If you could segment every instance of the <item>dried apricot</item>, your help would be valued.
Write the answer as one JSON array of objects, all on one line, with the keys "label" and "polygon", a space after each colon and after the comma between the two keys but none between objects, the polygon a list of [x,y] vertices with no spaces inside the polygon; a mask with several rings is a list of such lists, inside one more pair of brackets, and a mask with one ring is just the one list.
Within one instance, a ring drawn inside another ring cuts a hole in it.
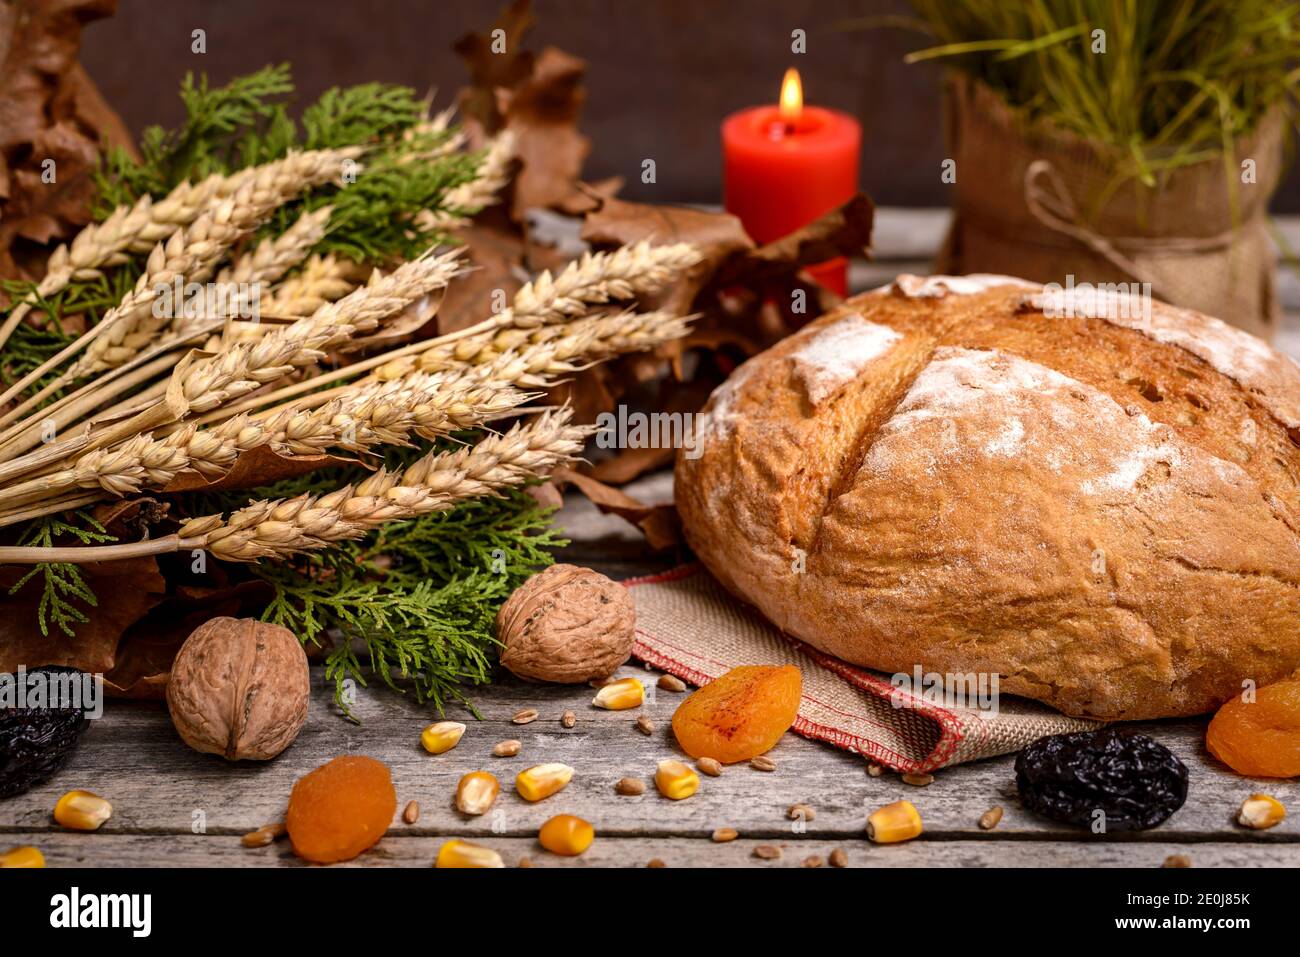
[{"label": "dried apricot", "polygon": [[1222,706],[1211,721],[1207,731],[1206,744],[1211,753],[1239,774],[1252,777],[1288,778],[1300,775],[1300,679],[1292,678],[1257,689],[1253,701],[1235,697]]},{"label": "dried apricot", "polygon": [[336,758],[308,773],[296,782],[290,796],[285,822],[293,849],[298,856],[317,863],[330,863],[352,859],[377,842],[384,834],[396,812],[396,795],[389,769],[382,763],[367,756],[345,755]]},{"label": "dried apricot", "polygon": [[681,747],[693,758],[712,758],[726,764],[749,760],[771,749],[795,721],[801,696],[801,674],[797,666],[743,666],[735,668],[694,692],[677,709],[672,718],[673,731]]}]

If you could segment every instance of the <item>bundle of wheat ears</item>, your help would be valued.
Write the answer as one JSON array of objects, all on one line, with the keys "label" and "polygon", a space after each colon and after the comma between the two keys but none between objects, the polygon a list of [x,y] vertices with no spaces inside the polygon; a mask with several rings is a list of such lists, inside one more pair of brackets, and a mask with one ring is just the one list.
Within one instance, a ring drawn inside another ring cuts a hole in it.
[{"label": "bundle of wheat ears", "polygon": [[[408,519],[539,479],[580,454],[587,430],[572,423],[568,410],[524,408],[559,377],[616,354],[649,349],[686,333],[688,317],[618,306],[659,291],[700,259],[691,245],[639,245],[585,255],[554,275],[544,272],[520,289],[507,308],[455,333],[374,352],[374,345],[393,342],[384,332],[412,309],[426,308],[467,268],[455,243],[442,243],[407,261],[371,269],[314,249],[331,227],[331,206],[307,210],[278,235],[263,235],[277,210],[314,188],[333,184],[341,193],[367,172],[364,146],[295,151],[271,162],[177,186],[165,198],[124,205],[53,253],[44,279],[0,327],[1,343],[24,321],[39,319],[40,303],[77,279],[96,276],[136,255],[146,257],[135,285],[87,331],[12,383],[0,400],[0,527],[128,496],[169,491],[183,478],[220,481],[244,454],[263,447],[286,459],[330,453],[357,456],[477,428],[484,438],[463,447],[440,446],[401,470],[378,469],[357,484],[280,500],[254,500],[236,511],[185,519],[176,533],[130,543],[77,547],[0,545],[0,563],[89,562],[200,548],[231,562],[283,558],[358,537],[382,523]],[[466,217],[495,202],[508,175],[515,145],[505,132],[481,152],[475,177],[449,189],[440,208],[412,214],[413,228],[453,234]],[[216,308],[183,308],[168,292],[189,283],[204,284]],[[443,138],[438,149],[463,149],[462,136]],[[535,414],[508,427],[493,424],[530,411]],[[426,121],[430,129],[447,129],[446,114]]]}]

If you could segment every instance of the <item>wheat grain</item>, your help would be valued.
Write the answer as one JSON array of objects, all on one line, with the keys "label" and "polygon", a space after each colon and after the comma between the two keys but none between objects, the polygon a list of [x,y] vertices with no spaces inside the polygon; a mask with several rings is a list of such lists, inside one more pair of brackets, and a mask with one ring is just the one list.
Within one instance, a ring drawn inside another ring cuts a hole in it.
[{"label": "wheat grain", "polygon": [[573,460],[579,454],[588,429],[571,425],[569,409],[543,415],[528,425],[519,424],[505,434],[489,436],[475,445],[450,453],[430,453],[400,473],[379,470],[361,482],[321,496],[305,495],[285,500],[256,502],[226,517],[216,515],[188,520],[178,532],[178,548],[205,548],[219,559],[248,562],[266,557],[281,558],[363,536],[370,529],[385,522],[407,519],[452,507],[456,502],[489,494],[544,477],[553,467]]}]

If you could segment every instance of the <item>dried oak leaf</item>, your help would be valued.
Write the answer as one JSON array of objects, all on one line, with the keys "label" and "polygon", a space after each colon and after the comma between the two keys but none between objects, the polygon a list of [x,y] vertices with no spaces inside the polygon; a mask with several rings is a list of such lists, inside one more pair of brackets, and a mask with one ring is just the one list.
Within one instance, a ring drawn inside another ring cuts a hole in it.
[{"label": "dried oak leaf", "polygon": [[36,576],[14,595],[7,594],[9,590],[29,569],[10,565],[0,569],[0,594],[5,595],[5,613],[0,620],[0,672],[12,671],[20,664],[31,667],[47,664],[67,665],[89,672],[107,673],[114,667],[120,639],[125,630],[161,601],[165,591],[165,583],[154,558],[134,558],[117,561],[88,563],[81,566],[84,579],[97,598],[97,606],[83,609],[89,621],[79,624],[71,638],[58,631],[43,636],[38,626],[38,608],[42,595],[41,576]]},{"label": "dried oak leaf", "polygon": [[579,186],[582,167],[591,148],[590,140],[576,129],[585,100],[585,61],[550,46],[536,56],[523,48],[523,39],[533,22],[529,2],[517,0],[506,7],[488,33],[463,36],[453,47],[467,65],[471,84],[459,94],[460,110],[470,127],[478,126],[489,135],[508,128],[514,133],[521,167],[514,180],[509,212],[513,221],[522,222],[530,208],[585,209],[590,201]]},{"label": "dried oak leaf", "polygon": [[522,233],[494,225],[474,223],[457,231],[467,246],[466,260],[473,270],[449,286],[437,317],[438,334],[444,335],[476,324],[492,314],[496,291],[500,289],[507,302],[525,282],[524,266],[526,242]]},{"label": "dried oak leaf", "polygon": [[[126,630],[120,639],[113,668],[105,674],[105,684],[115,696],[156,700],[163,697],[174,657],[189,634],[205,621],[218,616],[241,617],[260,613],[272,596],[271,586],[260,580],[251,580],[232,585],[228,583],[215,587],[200,585],[182,585]],[[184,555],[187,564],[191,559]]]},{"label": "dried oak leaf", "polygon": [[17,0],[0,6],[0,275],[30,277],[40,271],[45,244],[68,238],[89,220],[93,186],[89,175],[105,145],[120,145],[134,151],[129,134],[75,61],[84,24],[114,12],[117,0],[65,0],[61,2]]},{"label": "dried oak leaf", "polygon": [[120,541],[146,538],[153,526],[165,518],[171,506],[147,495],[100,504],[93,508],[92,515],[106,530]]},{"label": "dried oak leaf", "polygon": [[558,482],[569,482],[579,489],[602,513],[619,515],[641,530],[651,548],[657,551],[669,548],[682,542],[680,520],[673,505],[647,505],[620,490],[607,485],[591,477],[567,468],[560,468],[553,471],[553,478]]},{"label": "dried oak leaf", "polygon": [[[676,453],[674,448],[635,447],[623,449],[611,457],[581,468],[582,473],[603,483],[623,485],[645,474],[670,465]],[[697,379],[689,382],[662,381],[657,399],[650,406],[656,410],[667,413],[693,413],[703,406],[713,388],[713,382],[705,379]],[[690,438],[693,446],[696,436],[691,434]]]},{"label": "dried oak leaf", "polygon": [[463,115],[478,121],[489,133],[495,133],[504,125],[505,119],[498,107],[496,92],[499,88],[513,88],[531,74],[533,66],[533,54],[523,48],[522,41],[534,23],[530,0],[511,0],[485,34],[466,34],[453,45],[453,50],[465,61],[470,77],[470,86],[460,92],[460,110]]},{"label": "dried oak leaf", "polygon": [[586,97],[584,82],[586,61],[553,47],[546,47],[536,59],[530,76],[513,90],[499,89],[497,95],[506,126],[516,135],[517,152],[522,165],[514,183],[513,216],[521,220],[530,208],[562,208],[567,204],[581,201],[579,182],[583,165],[591,149],[590,139],[578,131],[577,125]]},{"label": "dried oak leaf", "polygon": [[800,269],[836,258],[857,255],[869,255],[874,218],[874,203],[864,194],[858,194],[847,202],[798,230],[780,239],[752,250],[745,255],[728,261],[719,271],[717,282],[721,285],[745,281],[754,282],[774,278],[785,278]]},{"label": "dried oak leaf", "polygon": [[684,314],[691,312],[698,296],[724,264],[755,248],[754,242],[745,231],[738,217],[728,213],[707,211],[674,206],[630,202],[610,197],[603,200],[599,207],[586,215],[580,237],[597,248],[610,248],[645,240],[657,245],[681,242],[690,242],[701,252],[702,260],[688,271],[651,305],[676,310]]}]

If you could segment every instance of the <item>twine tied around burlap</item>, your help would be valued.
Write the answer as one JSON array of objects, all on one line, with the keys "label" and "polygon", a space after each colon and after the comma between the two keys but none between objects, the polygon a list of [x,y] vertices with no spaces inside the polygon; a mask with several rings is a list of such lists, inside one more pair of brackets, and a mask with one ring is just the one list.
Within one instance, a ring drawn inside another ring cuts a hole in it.
[{"label": "twine tied around burlap", "polygon": [[902,772],[924,772],[969,761],[1015,752],[1044,735],[1097,728],[1098,722],[1068,717],[1040,704],[999,694],[995,709],[954,707],[890,682],[890,677],[850,665],[780,632],[751,607],[734,598],[701,565],[687,565],[664,574],[624,582],[634,598],[637,619],[634,655],[648,664],[700,686],[741,665],[792,664],[800,667],[804,692],[793,731],[863,755],[867,759]]},{"label": "twine tied around burlap", "polygon": [[[1046,122],[1028,122],[983,83],[954,71],[944,88],[948,147],[957,165],[955,217],[935,270],[941,273],[987,272],[1014,275],[1040,282],[1106,282],[1149,283],[1156,298],[1222,318],[1265,339],[1271,338],[1280,314],[1275,288],[1275,254],[1266,226],[1267,206],[1281,173],[1284,123],[1280,111],[1271,112],[1251,134],[1234,142],[1230,159],[1220,153],[1191,164],[1158,173],[1154,189],[1121,174],[1116,153]],[[1254,160],[1255,183],[1239,182],[1242,160]]]}]

